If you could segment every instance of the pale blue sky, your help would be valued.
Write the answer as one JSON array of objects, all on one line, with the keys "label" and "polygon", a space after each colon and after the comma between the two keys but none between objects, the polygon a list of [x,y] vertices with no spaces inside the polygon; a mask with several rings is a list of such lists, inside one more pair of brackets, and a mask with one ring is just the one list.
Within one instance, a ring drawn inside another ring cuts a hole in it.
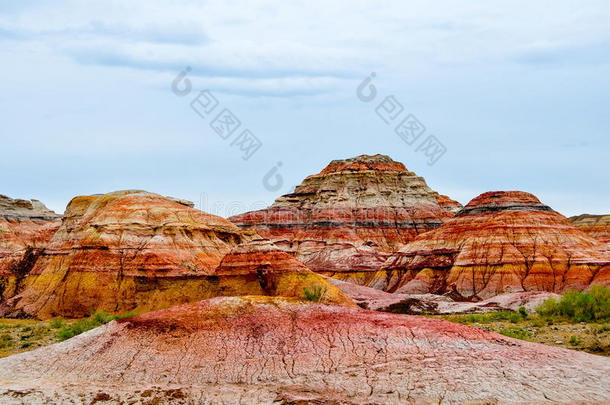
[{"label": "pale blue sky", "polygon": [[[0,1],[0,151],[0,194],[23,198],[37,198],[61,213],[72,196],[137,188],[202,202],[202,208],[224,216],[264,206],[307,176],[321,170],[331,159],[378,153],[386,153],[423,177],[432,188],[463,203],[488,190],[524,190],[534,193],[544,202],[564,214],[610,213],[610,113],[610,4],[606,1],[333,1],[224,1],[212,2],[162,1],[46,1]],[[188,105],[201,89],[208,89],[262,141],[263,146],[246,162],[231,142],[221,139]],[[431,167],[424,155],[402,141],[375,113],[375,107],[386,95],[393,95],[445,145],[448,152]],[[182,98],[169,90],[173,78],[188,65],[194,92]],[[356,98],[356,86],[373,71],[379,98],[370,104]],[[280,160],[284,187],[275,193],[264,189],[261,179]]]}]

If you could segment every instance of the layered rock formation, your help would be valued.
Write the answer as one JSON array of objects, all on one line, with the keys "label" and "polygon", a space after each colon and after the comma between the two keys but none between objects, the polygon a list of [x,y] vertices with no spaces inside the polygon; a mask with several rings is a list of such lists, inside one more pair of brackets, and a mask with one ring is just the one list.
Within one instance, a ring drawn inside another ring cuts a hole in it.
[{"label": "layered rock formation", "polygon": [[603,403],[610,400],[610,358],[516,340],[478,329],[435,319],[373,312],[354,308],[299,303],[285,299],[264,297],[224,297],[175,307],[113,322],[64,342],[0,360],[0,395],[3,403],[96,403],[106,401],[114,403],[225,403],[290,404],[457,403]]},{"label": "layered rock formation", "polygon": [[569,220],[577,227],[594,238],[609,246],[610,246],[610,215],[594,215],[584,214],[578,216],[570,217]]},{"label": "layered rock formation", "polygon": [[220,282],[218,294],[223,296],[254,295],[277,296],[309,299],[322,303],[351,306],[355,305],[351,299],[337,288],[328,282],[321,276],[313,272],[297,259],[276,247],[272,242],[262,239],[257,239],[239,246],[231,251],[222,261],[214,273]]},{"label": "layered rock formation", "polygon": [[449,198],[448,196],[444,195],[437,195],[436,198],[437,202],[440,207],[449,211],[455,214],[463,208],[463,206],[458,202]]},{"label": "layered rock formation", "polygon": [[19,292],[22,282],[32,268],[37,258],[59,227],[61,223],[61,217],[48,209],[39,200],[29,200],[13,199],[0,194],[0,302],[13,296]]},{"label": "layered rock formation", "polygon": [[345,305],[354,305],[348,297],[307,268],[296,259],[257,237],[254,233],[240,229],[225,219],[196,210],[181,201],[142,191],[122,191],[103,195],[77,197],[69,203],[62,225],[25,280],[23,292],[4,304],[0,312],[10,316],[33,316],[44,319],[56,316],[71,317],[87,316],[93,310],[103,310],[115,313],[144,312],[221,295],[280,295],[299,298],[305,298],[305,291],[318,291],[317,301]]},{"label": "layered rock formation", "polygon": [[456,299],[477,300],[512,291],[538,291],[561,292],[567,289],[585,289],[592,284],[610,284],[610,255],[603,244],[574,227],[566,218],[544,205],[535,196],[524,192],[513,191],[509,192],[488,192],[474,199],[453,218],[437,229],[420,236],[387,261],[383,268],[401,272],[403,285],[396,291],[404,293],[421,293],[450,294]]},{"label": "layered rock formation", "polygon": [[207,214],[160,195],[139,191],[123,191],[102,195],[75,197],[68,205],[62,224],[26,279],[24,291],[4,305],[3,312],[8,315],[26,315],[47,318],[55,316],[82,317],[97,309],[113,312],[143,311],[206,298],[208,290],[205,276],[212,274],[226,253],[249,237],[243,231],[222,218]]},{"label": "layered rock formation", "polygon": [[269,208],[234,216],[228,219],[241,227],[254,229],[262,236],[272,241],[283,250],[295,255],[314,271],[381,288],[387,288],[396,282],[392,273],[378,270],[391,253],[398,250],[421,233],[434,229],[453,216],[452,211],[460,204],[430,189],[423,178],[407,170],[403,164],[381,155],[369,156],[363,155],[354,158],[333,161],[319,174],[309,176],[291,193],[278,198]]}]

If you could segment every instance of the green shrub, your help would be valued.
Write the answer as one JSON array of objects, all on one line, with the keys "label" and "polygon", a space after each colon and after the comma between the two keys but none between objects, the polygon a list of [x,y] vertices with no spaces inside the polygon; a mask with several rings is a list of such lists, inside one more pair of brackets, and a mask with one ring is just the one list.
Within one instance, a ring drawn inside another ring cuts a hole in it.
[{"label": "green shrub", "polygon": [[560,301],[550,298],[546,300],[536,308],[539,315],[546,317],[564,317],[575,322],[581,322],[602,321],[610,319],[610,289],[602,286],[593,286],[589,292],[571,291],[567,291],[562,297]]},{"label": "green shrub", "polygon": [[314,285],[310,287],[312,288],[303,287],[304,299],[308,301],[316,302],[320,302],[324,297],[327,291],[326,287],[324,286],[325,287],[318,285]]},{"label": "green shrub", "polygon": [[62,319],[60,318],[54,318],[50,323],[50,327],[54,329],[58,329],[63,327],[64,325],[64,323]]},{"label": "green shrub", "polygon": [[518,310],[518,311],[522,318],[524,318],[524,319],[528,317],[528,313],[525,307],[524,306],[520,306]]},{"label": "green shrub", "polygon": [[569,343],[573,345],[576,345],[581,343],[581,339],[573,335],[571,337],[570,335]]},{"label": "green shrub", "polygon": [[512,312],[503,311],[501,312],[492,312],[480,314],[456,315],[449,317],[449,320],[460,323],[464,324],[468,324],[477,323],[484,324],[493,322],[498,321],[509,321],[512,323],[516,323],[523,319],[522,315],[518,313]]},{"label": "green shrub", "polygon": [[120,319],[136,315],[131,313],[120,315],[111,315],[102,311],[96,311],[91,313],[91,317],[78,320],[70,324],[64,324],[56,333],[57,338],[61,341],[66,340],[87,331],[95,328],[116,319]]},{"label": "green shrub", "polygon": [[528,331],[520,328],[516,326],[509,326],[509,327],[501,329],[499,333],[506,336],[514,338],[523,340],[527,340],[531,335]]},{"label": "green shrub", "polygon": [[610,324],[606,323],[605,324],[599,325],[597,328],[597,333],[601,333],[605,332],[610,331]]},{"label": "green shrub", "polygon": [[13,344],[13,339],[11,335],[7,333],[0,335],[0,348],[7,348],[12,346]]}]

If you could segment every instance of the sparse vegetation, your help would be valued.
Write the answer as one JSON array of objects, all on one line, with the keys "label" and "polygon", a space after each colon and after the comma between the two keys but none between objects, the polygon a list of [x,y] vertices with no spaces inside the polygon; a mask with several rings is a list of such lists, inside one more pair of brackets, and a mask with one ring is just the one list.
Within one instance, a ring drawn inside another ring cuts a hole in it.
[{"label": "sparse vegetation", "polygon": [[2,349],[10,347],[13,345],[13,339],[11,335],[6,333],[5,333],[1,335],[0,336],[0,348]]},{"label": "sparse vegetation", "polygon": [[62,319],[60,318],[54,318],[50,323],[50,327],[54,329],[58,329],[63,327],[64,325],[64,323]]},{"label": "sparse vegetation", "polygon": [[57,338],[61,341],[63,341],[107,323],[113,320],[132,316],[135,314],[111,315],[102,311],[96,311],[88,318],[81,319],[69,324],[61,326],[56,333]]},{"label": "sparse vegetation", "polygon": [[581,343],[582,341],[581,339],[573,335],[571,335],[569,341],[570,344],[573,345],[577,345]]},{"label": "sparse vegetation", "polygon": [[523,319],[523,318],[519,313],[504,311],[500,312],[492,312],[480,314],[452,315],[448,316],[447,319],[454,322],[465,324],[471,324],[475,323],[484,324],[500,321],[508,321],[512,323],[516,323]]},{"label": "sparse vegetation", "polygon": [[525,340],[529,340],[530,336],[531,338],[531,333],[528,331],[516,326],[511,326],[504,328],[499,331],[500,334],[510,337]]},{"label": "sparse vegetation", "polygon": [[580,322],[605,321],[610,319],[610,288],[599,286],[593,286],[589,292],[571,291],[566,292],[559,301],[552,298],[545,301],[536,309],[538,314],[548,319],[561,318],[565,318],[574,322]]},{"label": "sparse vegetation", "polygon": [[0,358],[13,354],[34,349],[68,339],[81,333],[119,318],[133,316],[133,314],[118,315],[113,315],[100,311],[96,311],[87,318],[75,320],[57,318],[50,321],[46,321],[6,319],[0,319]]},{"label": "sparse vegetation", "polygon": [[308,301],[317,302],[321,302],[325,295],[326,295],[327,289],[325,286],[317,285],[313,285],[309,287],[311,288],[303,287],[304,299]]},{"label": "sparse vegetation", "polygon": [[451,321],[474,326],[487,330],[497,332],[509,337],[586,351],[592,353],[610,356],[610,298],[610,288],[599,286],[594,286],[588,292],[568,291],[560,300],[552,299],[546,300],[536,308],[536,313],[528,313],[524,307],[520,307],[518,312],[495,312],[480,314],[446,315],[440,317]]}]

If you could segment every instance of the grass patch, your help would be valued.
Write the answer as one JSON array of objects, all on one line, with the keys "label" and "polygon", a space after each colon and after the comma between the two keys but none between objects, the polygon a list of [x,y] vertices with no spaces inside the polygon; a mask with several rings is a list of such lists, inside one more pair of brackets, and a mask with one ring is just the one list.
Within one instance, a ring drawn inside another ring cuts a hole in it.
[{"label": "grass patch", "polygon": [[610,331],[610,324],[606,323],[606,324],[599,325],[596,329],[597,333],[601,333]]},{"label": "grass patch", "polygon": [[470,324],[475,323],[484,324],[501,321],[508,321],[512,323],[517,323],[523,319],[523,316],[519,313],[504,311],[500,312],[492,312],[480,314],[453,315],[446,318],[453,322],[464,324]]},{"label": "grass patch", "polygon": [[582,343],[582,339],[581,339],[576,336],[572,335],[571,337],[570,335],[569,343],[572,345],[578,345]]},{"label": "grass patch", "polygon": [[[69,324],[63,324],[63,321],[55,334],[60,342],[69,339],[82,333],[95,328],[112,321],[113,320],[132,316],[136,315],[131,313],[120,315],[111,315],[103,311],[96,311],[88,318],[81,319]],[[59,326],[59,323],[55,324]]]},{"label": "grass patch", "polygon": [[317,285],[313,285],[309,287],[311,288],[303,287],[304,299],[308,301],[319,302],[325,297],[327,290],[326,286]]},{"label": "grass patch", "polygon": [[11,335],[6,333],[1,335],[0,336],[0,349],[3,349],[8,348],[13,346],[13,339]]},{"label": "grass patch", "polygon": [[504,328],[499,331],[499,333],[508,337],[524,340],[529,340],[527,339],[531,338],[531,333],[519,327],[515,326],[509,326],[505,328]]},{"label": "grass patch", "polygon": [[54,329],[59,329],[63,327],[64,325],[64,321],[60,318],[56,318],[50,321],[50,327]]}]

